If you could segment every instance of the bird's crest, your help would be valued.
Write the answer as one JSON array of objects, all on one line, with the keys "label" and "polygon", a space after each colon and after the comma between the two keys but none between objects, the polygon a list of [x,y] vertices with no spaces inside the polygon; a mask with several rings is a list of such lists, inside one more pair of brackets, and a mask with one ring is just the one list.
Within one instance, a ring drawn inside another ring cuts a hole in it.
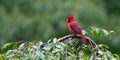
[{"label": "bird's crest", "polygon": [[69,15],[69,19],[74,19],[74,16],[72,14],[70,17]]},{"label": "bird's crest", "polygon": [[70,22],[74,20],[74,16],[72,14],[70,17],[69,15],[68,22]]}]

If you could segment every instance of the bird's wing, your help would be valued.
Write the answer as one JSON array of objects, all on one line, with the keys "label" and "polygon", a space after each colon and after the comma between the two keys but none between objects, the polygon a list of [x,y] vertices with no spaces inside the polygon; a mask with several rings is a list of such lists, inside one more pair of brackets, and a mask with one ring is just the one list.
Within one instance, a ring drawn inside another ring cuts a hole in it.
[{"label": "bird's wing", "polygon": [[82,33],[82,30],[77,22],[75,22],[70,25],[70,26],[72,30],[74,30],[75,35],[76,34],[79,34],[81,38],[84,43],[84,44],[88,44],[89,41],[87,40],[86,39]]},{"label": "bird's wing", "polygon": [[82,33],[82,31],[78,23],[76,22],[75,22],[70,25],[70,26],[72,30],[75,30],[73,31],[77,34]]}]

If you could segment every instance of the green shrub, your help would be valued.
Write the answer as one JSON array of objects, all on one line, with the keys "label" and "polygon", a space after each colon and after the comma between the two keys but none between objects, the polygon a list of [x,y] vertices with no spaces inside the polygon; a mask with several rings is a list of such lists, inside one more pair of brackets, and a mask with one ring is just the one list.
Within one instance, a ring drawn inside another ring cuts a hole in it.
[{"label": "green shrub", "polygon": [[[6,53],[0,55],[0,59],[7,60],[119,60],[119,56],[117,54],[113,54],[108,50],[109,48],[107,45],[103,44],[99,44],[94,47],[96,48],[91,48],[91,45],[87,45],[83,48],[84,47],[80,45],[82,44],[80,39],[76,38],[70,39],[69,38],[62,41],[60,42],[59,40],[61,39],[54,38],[49,40],[45,43],[44,43],[41,41],[30,42],[26,42],[20,41],[22,42],[16,42],[8,43],[2,46],[2,50],[6,50],[8,52],[4,52]],[[97,34],[99,33],[103,33],[101,32],[99,31],[103,31],[104,36],[108,38],[107,34],[110,35],[110,32],[106,31],[108,30],[99,29],[101,28],[92,27],[91,32],[93,33],[90,35],[97,35],[95,36],[99,37],[101,36]],[[84,49],[81,49],[82,48]]]}]

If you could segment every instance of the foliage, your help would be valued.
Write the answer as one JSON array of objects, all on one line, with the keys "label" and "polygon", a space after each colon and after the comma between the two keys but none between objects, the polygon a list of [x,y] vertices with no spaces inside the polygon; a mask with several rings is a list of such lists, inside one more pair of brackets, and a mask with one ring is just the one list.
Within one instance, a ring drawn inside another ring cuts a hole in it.
[{"label": "foliage", "polygon": [[[79,51],[75,50],[78,49],[74,46],[71,46],[62,42],[61,43],[57,43],[57,39],[55,38],[53,39],[47,41],[49,42],[45,43],[44,43],[40,41],[36,42],[37,43],[33,42],[25,43],[25,42],[20,44],[18,48],[16,49],[17,48],[10,50],[8,50],[2,57],[3,60],[13,59],[14,60],[68,60],[66,59],[71,60],[75,60],[79,59],[86,60],[91,60],[95,59],[100,60],[118,60],[119,56],[117,54],[113,54],[109,51],[108,50],[107,51],[108,47],[109,46],[101,44],[95,47],[93,52],[90,46],[86,46],[85,49]],[[42,45],[44,44],[45,44],[43,48]]]},{"label": "foliage", "polygon": [[[6,60],[10,60],[8,59],[13,60],[79,60],[77,59],[84,60],[119,60],[119,56],[117,54],[113,54],[108,50],[109,48],[107,45],[103,44],[98,44],[95,48],[91,48],[91,46],[90,45],[86,45],[83,49],[81,49],[82,47],[80,41],[81,43],[81,40],[76,38],[70,39],[65,40],[61,42],[60,41],[59,43],[57,38],[53,38],[55,39],[51,39],[49,40],[45,43],[41,41],[31,42],[22,42],[24,41],[20,42],[16,43],[17,42],[10,43],[6,43],[8,44],[3,45],[2,50],[8,49],[6,53],[5,51],[5,53],[0,55],[0,59],[3,60],[1,59]],[[92,27],[92,31],[91,29],[92,35],[96,35],[97,37],[97,35],[95,31],[96,29],[101,30],[100,28],[93,27]],[[107,30],[104,29],[106,32],[104,32],[103,31],[104,37],[107,37],[106,34],[110,35],[108,33],[109,33]],[[11,47],[10,48],[10,49],[7,48]],[[98,30],[97,32],[99,33]],[[106,31],[107,32],[108,32],[107,34]],[[94,31],[93,29],[94,28]],[[17,47],[14,47],[15,46]]]},{"label": "foliage", "polygon": [[[75,17],[75,18],[80,24],[83,29],[85,29],[91,26],[95,26],[105,28],[108,30],[112,30],[116,31],[116,32],[112,38],[112,41],[108,41],[109,44],[108,44],[112,50],[112,52],[120,54],[120,49],[119,45],[120,41],[120,34],[119,36],[120,28],[120,7],[120,0],[68,0],[46,0],[0,0],[0,43],[1,41],[0,46],[8,42],[24,41],[40,40],[45,42],[46,41],[51,38],[55,37],[57,38],[65,35],[69,33],[67,29],[67,22],[66,20],[69,15],[73,14]],[[115,47],[115,51],[111,48],[114,47]],[[105,42],[105,40],[103,40],[100,42]],[[0,52],[1,54],[1,49]]]}]

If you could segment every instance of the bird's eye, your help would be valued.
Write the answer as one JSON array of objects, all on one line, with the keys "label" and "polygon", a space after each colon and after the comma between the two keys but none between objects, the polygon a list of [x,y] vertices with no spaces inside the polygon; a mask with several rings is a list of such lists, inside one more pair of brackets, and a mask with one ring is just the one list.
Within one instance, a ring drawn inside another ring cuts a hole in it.
[{"label": "bird's eye", "polygon": [[67,18],[70,20],[72,18]]},{"label": "bird's eye", "polygon": [[70,22],[70,18],[69,17],[67,21]]}]

